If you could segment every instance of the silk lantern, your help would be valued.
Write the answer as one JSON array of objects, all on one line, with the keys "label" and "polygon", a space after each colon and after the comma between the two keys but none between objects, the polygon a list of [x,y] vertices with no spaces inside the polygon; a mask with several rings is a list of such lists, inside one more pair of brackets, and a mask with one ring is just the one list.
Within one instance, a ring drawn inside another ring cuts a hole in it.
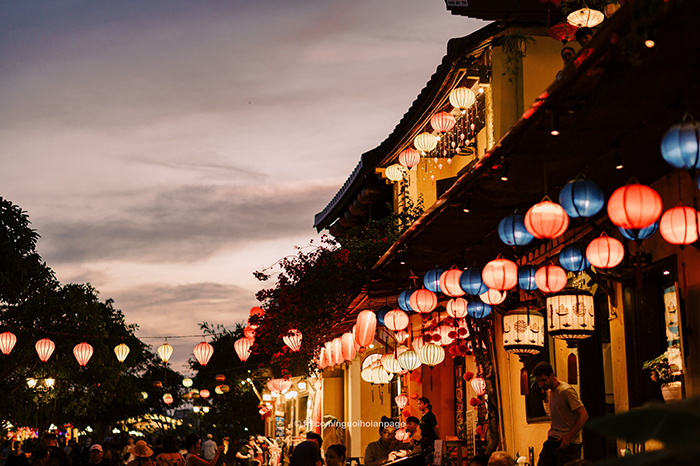
[{"label": "silk lantern", "polygon": [[574,243],[563,247],[558,256],[560,265],[566,270],[572,272],[580,272],[588,268],[590,264],[586,258],[584,247],[578,243]]},{"label": "silk lantern", "polygon": [[468,304],[467,311],[470,317],[478,319],[483,318],[491,314],[492,309],[491,305],[478,301],[473,301]]},{"label": "silk lantern", "polygon": [[535,239],[525,227],[525,217],[520,214],[513,214],[503,218],[499,223],[498,232],[501,241],[507,245],[515,247],[529,244]]},{"label": "silk lantern", "polygon": [[507,292],[492,289],[488,289],[487,291],[479,296],[482,302],[491,305],[496,305],[500,304],[504,302],[507,296]]},{"label": "silk lantern", "polygon": [[298,352],[300,349],[303,336],[299,330],[295,329],[292,329],[287,332],[287,334],[283,336],[283,342],[294,352]]},{"label": "silk lantern", "polygon": [[213,354],[214,350],[213,346],[206,342],[202,342],[195,346],[193,352],[195,357],[201,366],[205,367]]},{"label": "silk lantern", "polygon": [[47,338],[45,338],[38,341],[35,345],[36,350],[40,360],[45,363],[51,356],[55,348],[54,342]]},{"label": "silk lantern", "polygon": [[210,395],[210,394],[209,390],[205,389],[202,389],[200,392],[200,397],[205,399],[209,397]]},{"label": "silk lantern", "polygon": [[421,366],[421,362],[417,353],[412,350],[408,350],[398,355],[397,359],[401,367],[405,370],[411,372]]},{"label": "silk lantern", "polygon": [[684,245],[691,244],[698,240],[698,232],[700,228],[700,220],[698,211],[690,207],[680,205],[666,211],[662,216],[659,225],[659,229],[662,236],[668,243],[676,245]]},{"label": "silk lantern", "polygon": [[403,179],[407,173],[407,169],[403,166],[399,164],[392,164],[386,168],[385,173],[386,178],[392,181],[399,181]]},{"label": "silk lantern", "polygon": [[250,349],[253,343],[250,339],[244,337],[235,341],[234,348],[241,362],[246,362],[251,353]]},{"label": "silk lantern", "polygon": [[385,305],[376,311],[377,321],[380,325],[385,325],[385,321],[384,320],[387,313],[393,309],[387,305]]},{"label": "silk lantern", "polygon": [[374,382],[378,384],[383,385],[390,382],[393,378],[394,373],[390,373],[384,369],[384,367],[380,364],[377,368],[372,369]]},{"label": "silk lantern", "polygon": [[399,394],[394,399],[397,406],[400,410],[404,410],[402,409],[407,406],[409,402],[409,399],[407,395],[403,394]]},{"label": "silk lantern", "polygon": [[592,28],[602,23],[604,19],[604,15],[600,10],[591,9],[586,7],[572,12],[567,17],[567,22],[572,25],[581,28],[585,27]]},{"label": "silk lantern", "polygon": [[395,332],[394,336],[396,340],[399,344],[402,344],[408,339],[409,335],[407,332],[402,330],[402,331]]},{"label": "silk lantern", "polygon": [[482,270],[478,268],[468,268],[463,271],[460,277],[460,286],[467,294],[475,296],[480,295],[488,291],[488,287],[482,282]]},{"label": "silk lantern", "polygon": [[467,308],[468,304],[466,300],[462,298],[454,298],[449,300],[446,306],[446,311],[448,315],[452,317],[457,319],[465,317],[467,314]]},{"label": "silk lantern", "polygon": [[394,353],[387,353],[382,357],[381,362],[382,365],[385,370],[390,373],[399,373],[404,369],[400,365]]},{"label": "silk lantern", "polygon": [[340,336],[333,339],[332,342],[333,347],[334,365],[341,365],[344,361],[343,353],[342,336]]},{"label": "silk lantern", "polygon": [[482,271],[482,281],[488,288],[501,291],[505,290],[509,290],[513,288],[517,285],[518,281],[517,265],[514,262],[504,258],[498,258],[489,262],[488,262]]},{"label": "silk lantern", "polygon": [[166,342],[160,346],[158,347],[157,352],[163,363],[168,363],[170,357],[172,356],[173,352],[173,347],[167,343],[167,339]]},{"label": "silk lantern", "polygon": [[404,330],[408,326],[409,322],[409,318],[407,314],[403,311],[399,309],[394,309],[396,310],[389,311],[384,318],[385,326],[393,331],[397,331]]},{"label": "silk lantern", "polygon": [[403,310],[407,312],[412,312],[413,310],[410,305],[410,297],[414,290],[406,290],[399,294],[398,301],[399,307]]},{"label": "silk lantern", "polygon": [[260,324],[256,323],[250,323],[250,317],[257,316],[257,320],[259,321],[259,320],[265,313],[263,309],[257,306],[253,307],[252,307],[249,313],[249,326],[254,329],[258,328]]},{"label": "silk lantern", "polygon": [[525,308],[522,308],[510,311],[503,317],[503,346],[506,352],[514,354],[538,354],[544,347],[544,317],[538,311],[531,311]]},{"label": "silk lantern", "polygon": [[354,335],[350,332],[346,332],[341,336],[342,348],[342,355],[344,360],[348,362],[353,360],[356,355]]},{"label": "silk lantern", "polygon": [[290,389],[292,384],[291,380],[286,379],[282,378],[275,378],[268,381],[267,386],[269,390],[276,393],[281,394],[285,392]]},{"label": "silk lantern", "polygon": [[535,281],[536,267],[529,265],[525,265],[518,268],[518,283],[520,290],[531,291],[538,289]]},{"label": "silk lantern", "polygon": [[485,393],[486,388],[486,384],[485,380],[481,377],[474,377],[470,382],[472,388],[477,396],[483,396]]},{"label": "silk lantern", "polygon": [[421,363],[431,367],[441,363],[445,357],[445,353],[444,348],[438,345],[431,343],[426,343],[418,352],[418,357]]},{"label": "silk lantern", "polygon": [[658,220],[662,212],[662,200],[656,191],[647,186],[639,184],[630,184],[616,189],[608,201],[607,212],[612,223],[619,227],[627,229],[641,229],[649,226]]},{"label": "silk lantern", "polygon": [[167,393],[163,395],[163,401],[168,405],[172,404],[174,402],[174,398],[173,397],[170,393]]},{"label": "silk lantern", "polygon": [[376,329],[377,319],[375,313],[369,310],[364,310],[359,313],[356,321],[355,342],[362,348],[366,348],[374,341]]},{"label": "silk lantern", "polygon": [[442,292],[440,285],[440,279],[441,275],[445,272],[443,269],[436,268],[426,272],[423,278],[423,282],[426,289],[435,293]]},{"label": "silk lantern", "polygon": [[562,189],[559,195],[559,203],[569,216],[573,218],[582,217],[590,217],[598,213],[604,205],[605,201],[603,192],[593,181],[585,179],[576,179],[566,184]]},{"label": "silk lantern", "polygon": [[525,224],[526,228],[534,237],[542,239],[552,239],[560,236],[568,229],[569,218],[564,209],[559,205],[548,200],[544,200],[530,208],[525,215]]},{"label": "silk lantern", "polygon": [[410,169],[416,166],[420,163],[421,157],[419,152],[412,148],[407,148],[400,153],[398,159],[400,164],[408,169]]},{"label": "silk lantern", "polygon": [[700,125],[691,117],[689,121],[685,115],[682,122],[671,127],[664,135],[661,144],[661,152],[664,159],[667,163],[674,167],[688,170],[695,169],[700,169]]},{"label": "silk lantern", "polygon": [[586,250],[586,256],[589,262],[595,267],[603,269],[612,268],[618,265],[624,259],[624,248],[621,242],[614,238],[609,237],[603,232],[601,236],[591,241]]},{"label": "silk lantern", "polygon": [[658,221],[647,227],[640,229],[626,229],[619,227],[618,228],[623,237],[629,240],[634,241],[640,241],[646,239],[650,237],[657,231],[659,226],[659,222]]},{"label": "silk lantern", "polygon": [[[437,343],[441,346],[447,346],[453,343],[456,337],[456,328],[449,325],[441,325],[437,330],[436,334],[441,340]],[[449,336],[452,334],[453,336]]]},{"label": "silk lantern", "polygon": [[457,297],[461,296],[465,294],[464,290],[460,287],[460,279],[463,271],[456,269],[451,269],[446,271],[441,274],[439,282],[440,288],[444,294],[450,297]]},{"label": "silk lantern", "polygon": [[115,354],[119,362],[122,363],[124,362],[130,351],[130,349],[126,344],[122,343],[118,345],[114,348],[114,350]]},{"label": "silk lantern", "polygon": [[437,296],[433,292],[426,289],[420,289],[413,292],[410,298],[410,306],[415,311],[423,314],[431,312],[435,309],[438,303]]},{"label": "silk lantern", "polygon": [[474,92],[469,88],[465,87],[457,87],[451,91],[448,97],[450,104],[455,108],[460,110],[462,114],[470,107],[476,102],[476,96]]},{"label": "silk lantern", "polygon": [[246,326],[244,329],[244,336],[254,341],[255,337],[255,329],[250,326]]},{"label": "silk lantern", "polygon": [[82,342],[74,347],[73,352],[74,356],[81,367],[85,367],[88,362],[93,354],[93,347],[86,342]]},{"label": "silk lantern", "polygon": [[215,376],[215,380],[218,382],[224,382],[226,378],[224,374],[218,374]]},{"label": "silk lantern", "polygon": [[545,265],[538,269],[535,275],[535,279],[538,289],[544,293],[552,293],[560,291],[566,286],[567,280],[566,272],[561,267],[553,265]]},{"label": "silk lantern", "polygon": [[414,146],[420,151],[424,153],[428,153],[435,149],[436,145],[437,147],[438,140],[436,136],[428,132],[424,132],[417,135],[414,139]]},{"label": "silk lantern", "polygon": [[432,128],[436,131],[441,133],[445,133],[449,131],[454,127],[456,123],[456,119],[452,114],[442,111],[433,115],[430,119],[430,123]]},{"label": "silk lantern", "polygon": [[413,341],[411,345],[414,351],[417,352],[419,351],[421,347],[425,344],[424,340],[422,336],[417,336],[417,337],[413,339]]},{"label": "silk lantern", "polygon": [[3,354],[8,355],[12,350],[15,345],[17,340],[16,336],[12,332],[7,331],[0,334],[0,350]]}]

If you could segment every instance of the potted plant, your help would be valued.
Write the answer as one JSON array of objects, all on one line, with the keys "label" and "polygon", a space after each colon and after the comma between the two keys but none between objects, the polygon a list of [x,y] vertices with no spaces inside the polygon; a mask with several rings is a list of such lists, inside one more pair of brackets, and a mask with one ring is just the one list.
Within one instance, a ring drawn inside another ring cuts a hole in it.
[{"label": "potted plant", "polygon": [[650,376],[653,381],[661,384],[661,389],[664,400],[667,402],[681,399],[682,395],[681,391],[682,383],[677,380],[677,374],[680,372],[678,366],[669,364],[668,355],[665,353],[643,363],[643,369],[651,371]]}]

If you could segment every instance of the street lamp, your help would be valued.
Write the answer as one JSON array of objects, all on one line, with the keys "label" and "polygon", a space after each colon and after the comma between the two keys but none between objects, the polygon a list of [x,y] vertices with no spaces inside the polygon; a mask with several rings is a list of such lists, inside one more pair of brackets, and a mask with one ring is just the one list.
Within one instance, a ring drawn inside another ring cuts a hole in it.
[{"label": "street lamp", "polygon": [[42,424],[43,398],[45,394],[51,391],[55,386],[55,379],[50,377],[44,378],[28,378],[26,382],[28,387],[32,390],[35,391],[39,399],[38,408],[38,415],[37,426],[40,435],[43,431]]}]

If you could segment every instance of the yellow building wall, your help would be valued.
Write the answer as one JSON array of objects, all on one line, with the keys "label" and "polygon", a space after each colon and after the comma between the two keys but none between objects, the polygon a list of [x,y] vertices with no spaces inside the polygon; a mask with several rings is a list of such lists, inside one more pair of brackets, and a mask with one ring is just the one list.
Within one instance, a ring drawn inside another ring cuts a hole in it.
[{"label": "yellow building wall", "polygon": [[[344,405],[345,397],[344,395],[345,391],[344,375],[342,370],[324,371],[323,384],[322,414],[323,418],[322,421],[327,421],[326,416],[331,416],[342,422],[345,421],[345,409]],[[334,427],[322,428],[322,436],[324,441],[324,445],[328,445],[345,442],[343,430],[340,431]]]}]

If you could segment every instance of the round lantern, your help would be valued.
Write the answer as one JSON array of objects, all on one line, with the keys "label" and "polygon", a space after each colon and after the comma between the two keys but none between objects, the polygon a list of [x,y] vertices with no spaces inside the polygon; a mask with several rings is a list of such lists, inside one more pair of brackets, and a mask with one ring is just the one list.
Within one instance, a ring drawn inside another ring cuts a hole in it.
[{"label": "round lantern", "polygon": [[114,350],[115,354],[119,362],[122,363],[124,362],[130,351],[130,349],[126,344],[122,343],[118,345],[114,348]]},{"label": "round lantern", "polygon": [[395,309],[387,313],[384,319],[385,325],[388,328],[393,331],[397,331],[404,330],[408,326],[409,322],[409,318],[407,314],[403,311],[399,309]]},{"label": "round lantern", "polygon": [[162,382],[157,380],[158,381],[154,381],[152,385],[156,388],[161,388],[163,387],[163,383]]},{"label": "round lantern", "polygon": [[547,297],[546,302],[548,317],[548,330],[550,335],[556,338],[568,340],[584,339],[592,335],[595,329],[594,300],[590,292],[584,290],[568,288]]},{"label": "round lantern", "polygon": [[376,311],[377,322],[381,325],[385,325],[384,319],[387,313],[392,310],[392,308],[388,306],[385,305]]},{"label": "round lantern", "polygon": [[81,367],[86,366],[93,354],[93,347],[86,342],[82,342],[77,345],[73,348],[73,353],[77,361]]},{"label": "round lantern", "polygon": [[508,312],[503,318],[503,345],[505,350],[510,353],[517,354],[538,354],[544,347],[544,317],[538,312],[529,310],[525,308],[521,308]]},{"label": "round lantern", "polygon": [[225,375],[221,374],[217,374],[215,377],[215,380],[218,382],[224,382],[226,378]]},{"label": "round lantern", "polygon": [[327,364],[326,365],[325,349],[323,346],[320,350],[316,360],[316,365],[317,363],[318,368],[322,370],[326,368]]},{"label": "round lantern", "polygon": [[16,336],[12,332],[7,331],[0,334],[0,350],[3,354],[8,355],[12,350],[15,345],[17,340]]},{"label": "round lantern", "polygon": [[381,359],[382,355],[378,353],[374,353],[366,357],[362,362],[361,368],[364,369],[371,366],[377,362],[377,361],[381,361]]},{"label": "round lantern", "polygon": [[538,289],[545,293],[553,293],[561,290],[566,286],[567,280],[567,274],[561,267],[553,265],[546,265],[538,269],[535,275],[535,279]]},{"label": "round lantern", "polygon": [[283,336],[283,342],[294,352],[299,352],[302,340],[302,333],[296,329],[292,329],[287,332],[287,334]]},{"label": "round lantern", "polygon": [[372,368],[373,374],[374,383],[379,383],[377,384],[383,385],[390,382],[393,378],[393,373],[389,373],[389,372],[385,370],[383,366],[379,365],[379,366],[373,369]]},{"label": "round lantern", "polygon": [[552,26],[548,29],[548,33],[550,37],[565,44],[575,38],[575,33],[578,28],[566,22],[561,22]]},{"label": "round lantern", "polygon": [[507,291],[501,291],[492,289],[488,289],[485,293],[479,295],[481,302],[485,303],[489,305],[496,305],[500,304],[504,302],[507,296]]},{"label": "round lantern", "polygon": [[341,365],[344,361],[343,352],[342,337],[337,337],[332,340],[333,348],[333,353],[334,365]]},{"label": "round lantern", "polygon": [[437,296],[433,292],[426,289],[420,289],[414,291],[410,298],[410,304],[411,308],[420,313],[428,313],[432,311],[436,308],[438,301]]},{"label": "round lantern", "polygon": [[373,368],[369,367],[362,369],[361,374],[360,374],[363,381],[367,382],[368,383],[373,384],[375,383],[374,379],[374,375]]},{"label": "round lantern", "polygon": [[440,285],[440,277],[445,271],[442,269],[437,268],[427,271],[423,278],[424,287],[435,293],[442,292]]},{"label": "round lantern", "polygon": [[454,298],[449,300],[446,306],[446,311],[448,315],[452,317],[457,319],[465,317],[467,314],[467,308],[468,304],[466,300],[462,298]]},{"label": "round lantern", "polygon": [[342,348],[341,349],[342,356],[345,361],[351,361],[355,358],[356,354],[355,345],[354,335],[350,332],[345,332],[341,337]]},{"label": "round lantern", "polygon": [[604,232],[601,236],[591,241],[586,250],[586,256],[589,262],[594,266],[601,269],[612,268],[618,265],[624,259],[624,248],[621,242],[614,238],[608,237]]},{"label": "round lantern", "polygon": [[292,384],[291,380],[286,379],[282,378],[271,379],[269,382],[268,380],[267,386],[270,391],[275,392],[281,394],[285,392],[290,389]]},{"label": "round lantern", "polygon": [[395,402],[398,408],[401,410],[408,405],[409,401],[409,399],[407,395],[403,394],[400,394],[394,398]]},{"label": "round lantern", "polygon": [[587,8],[583,8],[570,13],[567,17],[567,22],[572,25],[581,28],[585,27],[592,28],[602,23],[604,19],[604,14],[598,10]]},{"label": "round lantern", "polygon": [[172,404],[174,400],[173,396],[169,393],[167,393],[163,395],[163,399],[164,403],[168,404],[168,405]]},{"label": "round lantern", "polygon": [[410,306],[410,299],[411,295],[413,292],[413,290],[406,290],[399,294],[398,301],[399,307],[403,310],[407,312],[412,312],[413,310]]},{"label": "round lantern", "polygon": [[394,336],[396,340],[399,344],[402,344],[408,339],[409,335],[407,332],[402,330],[402,331],[395,332]]},{"label": "round lantern", "polygon": [[435,344],[431,343],[426,343],[418,352],[418,357],[421,363],[431,367],[441,363],[445,357],[445,352],[444,348]]},{"label": "round lantern", "polygon": [[250,339],[253,340],[255,339],[255,329],[249,326],[246,326],[244,329],[244,335],[245,337]]},{"label": "round lantern", "polygon": [[449,131],[454,127],[456,123],[456,119],[452,114],[442,111],[433,115],[430,120],[431,127],[436,131],[441,133],[445,133]]},{"label": "round lantern", "polygon": [[545,200],[535,205],[528,210],[525,216],[525,224],[526,228],[534,237],[542,239],[551,239],[561,236],[568,229],[569,218],[564,209],[558,204]]},{"label": "round lantern", "polygon": [[597,184],[592,181],[585,179],[576,179],[566,184],[562,189],[559,195],[559,202],[568,215],[573,218],[582,217],[590,217],[598,213],[602,208],[605,202],[604,194]]},{"label": "round lantern", "polygon": [[200,392],[200,397],[205,399],[209,397],[210,395],[210,394],[209,390],[205,389],[202,389]]},{"label": "round lantern", "polygon": [[698,232],[700,228],[700,213],[693,208],[680,205],[666,211],[661,218],[659,228],[661,235],[668,243],[678,245],[685,245],[693,243],[698,240]]},{"label": "round lantern", "polygon": [[436,136],[428,132],[424,132],[417,135],[414,139],[414,146],[420,151],[427,153],[431,152],[437,146],[438,140]]},{"label": "round lantern", "polygon": [[250,339],[244,337],[235,341],[234,346],[236,353],[241,361],[242,362],[246,362],[251,353],[250,349],[253,343]]},{"label": "round lantern", "polygon": [[400,153],[398,159],[400,164],[408,169],[410,169],[416,166],[420,163],[421,157],[419,152],[412,148],[407,148]]},{"label": "round lantern", "polygon": [[417,352],[423,347],[425,343],[422,336],[415,337],[411,345],[414,351]]},{"label": "round lantern", "polygon": [[685,117],[682,122],[671,127],[665,134],[661,143],[661,150],[664,160],[669,164],[674,167],[688,170],[693,169],[700,169],[700,125],[693,119],[687,122]]},{"label": "round lantern", "polygon": [[574,243],[563,247],[558,256],[560,265],[567,271],[576,272],[580,272],[588,268],[590,264],[586,258],[584,248],[578,243]]},{"label": "round lantern", "polygon": [[412,350],[407,350],[400,354],[397,359],[400,366],[405,370],[411,372],[421,366],[421,362],[417,353]]},{"label": "round lantern", "polygon": [[624,238],[633,241],[638,241],[646,239],[650,237],[657,231],[659,226],[659,222],[658,221],[647,227],[638,230],[636,229],[626,229],[618,227],[618,229]]},{"label": "round lantern", "polygon": [[385,173],[386,178],[392,181],[399,181],[403,179],[407,173],[407,169],[403,166],[399,164],[392,164],[386,168]]},{"label": "round lantern", "polygon": [[439,282],[440,288],[445,295],[452,297],[456,297],[461,296],[465,294],[464,290],[460,287],[460,279],[463,271],[456,269],[451,269],[441,274]]},{"label": "round lantern", "polygon": [[193,352],[195,357],[201,366],[206,367],[206,366],[214,352],[214,348],[208,342],[202,342],[195,346]]},{"label": "round lantern", "polygon": [[487,316],[491,313],[492,309],[491,305],[478,301],[473,301],[468,304],[467,310],[470,317],[479,319]]},{"label": "round lantern", "polygon": [[167,364],[170,357],[172,356],[173,352],[173,347],[167,343],[167,340],[165,343],[158,347],[157,352],[162,361],[162,362]]},{"label": "round lantern", "polygon": [[48,361],[52,354],[55,348],[54,342],[47,338],[45,338],[40,340],[35,344],[35,348],[40,359],[44,363]]},{"label": "round lantern", "polygon": [[513,288],[517,285],[518,281],[517,265],[512,261],[502,258],[498,258],[489,262],[488,262],[482,271],[482,281],[488,288],[501,291],[505,290],[509,290]]},{"label": "round lantern", "polygon": [[521,246],[526,245],[532,242],[534,238],[526,229],[524,221],[525,217],[519,214],[514,214],[506,217],[501,220],[498,227],[498,233],[502,242],[510,246]]},{"label": "round lantern", "polygon": [[483,396],[485,393],[486,388],[486,384],[485,380],[481,377],[474,377],[470,382],[472,388],[477,396]]},{"label": "round lantern", "polygon": [[404,442],[407,441],[410,437],[410,433],[406,431],[406,429],[405,428],[401,428],[395,431],[395,439],[400,442]]},{"label": "round lantern", "polygon": [[482,282],[482,273],[481,269],[475,268],[468,268],[462,272],[460,279],[460,286],[467,294],[477,296],[475,295],[480,295],[488,291],[488,287]]},{"label": "round lantern", "polygon": [[222,392],[224,393],[228,393],[230,389],[229,385],[223,384],[219,386]]},{"label": "round lantern", "polygon": [[658,220],[662,212],[662,200],[656,191],[647,186],[639,184],[629,184],[615,190],[609,199],[607,209],[608,215],[612,223],[619,227],[627,229],[641,229],[649,226]]},{"label": "round lantern", "polygon": [[265,313],[263,309],[257,306],[251,308],[249,315],[249,325],[254,329],[258,328],[259,324],[258,323],[252,324],[250,322],[250,317],[257,316],[257,318],[258,322],[259,320]]},{"label": "round lantern", "polygon": [[403,369],[399,364],[397,359],[394,353],[388,353],[383,356],[381,360],[381,364],[386,371],[390,373],[400,373]]},{"label": "round lantern", "polygon": [[356,325],[355,338],[356,343],[362,348],[368,347],[374,340],[375,336],[377,320],[375,313],[369,310],[364,310],[358,314]]},{"label": "round lantern", "polygon": [[521,290],[529,291],[533,291],[537,289],[536,281],[535,280],[536,269],[534,266],[526,265],[518,268],[518,285]]},{"label": "round lantern", "polygon": [[[441,339],[435,343],[441,346],[447,346],[453,343],[456,337],[456,333],[457,329],[455,327],[448,325],[441,325],[437,330],[435,334]],[[450,336],[451,333],[454,336]]]},{"label": "round lantern", "polygon": [[193,380],[190,378],[184,378],[182,382],[182,385],[186,388],[188,388],[192,386],[193,384]]},{"label": "round lantern", "polygon": [[221,390],[221,385],[217,385],[214,390],[217,395],[223,395],[224,393],[222,389]]},{"label": "round lantern", "polygon": [[459,87],[452,90],[449,95],[449,102],[453,107],[459,109],[463,113],[476,102],[476,96],[474,92],[469,88],[465,87]]}]

